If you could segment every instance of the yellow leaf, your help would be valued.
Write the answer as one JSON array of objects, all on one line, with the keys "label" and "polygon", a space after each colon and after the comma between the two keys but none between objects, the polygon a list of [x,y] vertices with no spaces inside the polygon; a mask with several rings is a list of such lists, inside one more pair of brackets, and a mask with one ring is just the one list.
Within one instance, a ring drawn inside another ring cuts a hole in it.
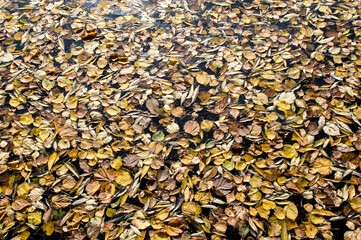
[{"label": "yellow leaf", "polygon": [[145,219],[134,219],[133,218],[132,223],[137,229],[142,230],[143,230],[149,227],[150,225],[150,221]]},{"label": "yellow leaf", "polygon": [[168,226],[165,226],[165,230],[168,235],[171,236],[177,236],[183,232],[184,231],[180,229],[175,227],[170,226],[166,225]]},{"label": "yellow leaf", "polygon": [[276,138],[277,134],[275,131],[268,129],[266,129],[265,132],[266,137],[270,140],[272,140]]},{"label": "yellow leaf", "polygon": [[169,210],[164,209],[162,210],[158,213],[156,214],[156,218],[158,218],[158,219],[163,221],[168,218],[169,214]]},{"label": "yellow leaf", "polygon": [[45,78],[42,82],[42,87],[48,91],[50,91],[55,85],[55,81],[51,81],[51,80]]},{"label": "yellow leaf", "polygon": [[120,114],[121,112],[121,110],[116,106],[112,106],[108,108],[107,109],[107,113],[112,116],[115,116]]},{"label": "yellow leaf", "polygon": [[118,158],[112,159],[110,164],[112,168],[115,168],[113,169],[118,170],[122,165],[122,158],[120,157],[116,157]]},{"label": "yellow leaf", "polygon": [[97,62],[97,66],[100,68],[105,68],[107,66],[108,62],[106,59],[101,58],[101,60],[100,58]]},{"label": "yellow leaf", "polygon": [[48,163],[48,170],[50,171],[55,163],[58,159],[58,155],[55,151],[49,158]]},{"label": "yellow leaf", "polygon": [[283,151],[281,151],[281,153],[283,157],[291,159],[296,157],[298,156],[298,152],[297,151],[292,145],[287,144],[283,146]]},{"label": "yellow leaf", "polygon": [[321,209],[316,209],[312,211],[311,214],[323,216],[336,216],[338,215],[330,211]]},{"label": "yellow leaf", "polygon": [[311,214],[309,216],[310,221],[314,224],[318,225],[323,223],[325,220],[326,219],[320,216],[318,216]]},{"label": "yellow leaf", "polygon": [[333,163],[332,161],[328,159],[323,157],[320,157],[315,160],[312,170],[314,170],[319,173],[323,175],[327,175],[332,173],[332,170],[330,169],[333,165]]},{"label": "yellow leaf", "polygon": [[262,93],[258,93],[255,97],[252,98],[252,100],[255,104],[260,105],[264,105],[268,103],[268,96],[266,94]]},{"label": "yellow leaf", "polygon": [[152,235],[154,236],[149,239],[153,240],[169,240],[171,239],[170,236],[169,236],[165,233],[158,232],[154,235]]},{"label": "yellow leaf", "polygon": [[15,107],[19,106],[21,103],[20,99],[18,98],[11,98],[9,102],[10,106]]},{"label": "yellow leaf", "polygon": [[284,210],[285,210],[286,217],[289,219],[294,221],[297,218],[298,214],[298,210],[295,204],[293,203],[288,204],[290,205],[285,206]]},{"label": "yellow leaf", "polygon": [[260,188],[262,185],[262,179],[257,175],[253,175],[249,182],[252,187],[256,188]]},{"label": "yellow leaf", "polygon": [[43,230],[47,236],[49,236],[53,234],[54,230],[54,222],[46,222],[43,226]]},{"label": "yellow leaf", "polygon": [[193,202],[185,202],[187,203],[183,203],[182,208],[183,215],[184,214],[192,215],[196,214],[194,215],[199,215],[202,211],[201,207],[197,204]]},{"label": "yellow leaf", "polygon": [[275,209],[276,208],[276,204],[273,202],[269,200],[264,199],[262,203],[263,208],[267,210]]},{"label": "yellow leaf", "polygon": [[315,238],[316,234],[317,236],[318,231],[317,227],[312,224],[307,224],[305,227],[305,232],[307,236],[307,237],[311,238]]},{"label": "yellow leaf", "polygon": [[31,185],[29,183],[25,182],[21,184],[17,187],[17,192],[18,196],[25,195],[29,193]]},{"label": "yellow leaf", "polygon": [[210,83],[211,79],[211,78],[208,73],[204,72],[200,72],[200,74],[199,72],[196,78],[197,82],[203,85],[208,85]]},{"label": "yellow leaf", "polygon": [[25,113],[27,114],[22,115],[19,121],[21,124],[25,125],[29,125],[33,123],[34,121],[34,119],[33,119],[31,114],[29,113]]},{"label": "yellow leaf", "polygon": [[359,197],[354,197],[350,202],[350,204],[353,210],[354,209],[357,213],[361,213],[361,198]]},{"label": "yellow leaf", "polygon": [[207,120],[203,120],[201,123],[201,129],[207,132],[211,130],[213,128],[214,124],[212,121]]},{"label": "yellow leaf", "polygon": [[28,214],[28,222],[33,225],[37,225],[41,224],[42,219],[41,221],[42,216],[41,212],[37,211],[38,212],[33,212]]},{"label": "yellow leaf", "polygon": [[129,172],[128,172],[124,170],[121,170],[117,172],[117,176],[118,175],[116,179],[115,178],[116,183],[117,183],[122,186],[126,186],[132,183],[133,180]]},{"label": "yellow leaf", "polygon": [[278,218],[276,219],[284,220],[285,218],[285,213],[284,209],[280,207],[276,207],[274,211],[274,215]]},{"label": "yellow leaf", "polygon": [[295,67],[291,68],[287,71],[288,78],[289,77],[294,79],[298,79],[300,76],[300,69],[299,69]]}]

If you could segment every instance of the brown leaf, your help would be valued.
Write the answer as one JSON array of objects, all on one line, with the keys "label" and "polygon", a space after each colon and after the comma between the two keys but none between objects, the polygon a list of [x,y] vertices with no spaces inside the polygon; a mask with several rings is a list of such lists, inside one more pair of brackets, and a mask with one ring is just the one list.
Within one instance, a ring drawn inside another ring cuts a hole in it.
[{"label": "brown leaf", "polygon": [[61,138],[61,139],[69,141],[73,140],[78,136],[78,132],[71,126],[69,125],[65,125],[60,128],[59,135]]},{"label": "brown leaf", "polygon": [[123,160],[123,166],[130,167],[128,168],[133,168],[137,165],[139,161],[139,157],[135,154],[130,154],[126,156]]},{"label": "brown leaf", "polygon": [[191,121],[187,121],[184,126],[184,130],[185,132],[190,134],[194,136],[195,136],[199,133],[200,129],[200,126],[197,121],[193,120],[189,120]]},{"label": "brown leaf", "polygon": [[55,209],[65,208],[69,206],[71,203],[71,198],[66,195],[56,195],[51,198],[51,200],[52,204]]},{"label": "brown leaf", "polygon": [[146,102],[146,106],[151,113],[157,115],[158,117],[159,113],[156,110],[160,109],[159,108],[159,103],[156,99],[152,98],[148,98]]},{"label": "brown leaf", "polygon": [[223,177],[221,177],[214,180],[214,184],[215,192],[217,195],[224,196],[230,193],[234,185],[233,182],[232,182],[227,179]]},{"label": "brown leaf", "polygon": [[18,197],[11,205],[12,209],[16,211],[19,211],[27,207],[32,205],[29,200],[25,197]]}]

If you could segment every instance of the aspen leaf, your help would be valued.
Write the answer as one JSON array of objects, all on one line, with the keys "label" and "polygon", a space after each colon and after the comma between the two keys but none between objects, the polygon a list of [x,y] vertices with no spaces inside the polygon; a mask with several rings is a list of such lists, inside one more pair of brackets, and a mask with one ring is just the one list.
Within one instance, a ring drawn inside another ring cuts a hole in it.
[{"label": "aspen leaf", "polygon": [[361,213],[361,198],[359,197],[354,197],[350,202],[350,204],[353,210],[354,210],[358,213]]},{"label": "aspen leaf", "polygon": [[55,152],[49,157],[48,164],[48,170],[50,171],[55,163],[59,158],[57,153]]},{"label": "aspen leaf", "polygon": [[312,170],[313,169],[317,172],[321,174],[326,175],[330,174],[333,171],[330,169],[333,165],[333,164],[332,160],[326,159],[328,158],[320,157],[315,160]]},{"label": "aspen leaf", "polygon": [[339,136],[340,134],[340,130],[336,124],[328,122],[323,128],[324,132],[329,135],[332,136]]},{"label": "aspen leaf", "polygon": [[115,182],[122,186],[126,186],[132,183],[133,180],[129,172],[128,172],[124,170],[121,170],[117,171],[117,176],[115,180]]},{"label": "aspen leaf", "polygon": [[55,229],[54,224],[54,222],[46,222],[45,224],[44,222],[43,229],[43,230],[47,236],[51,236],[53,233]]},{"label": "aspen leaf", "polygon": [[207,120],[203,120],[201,123],[201,129],[207,132],[208,132],[213,128],[214,124],[212,121]]},{"label": "aspen leaf", "polygon": [[12,107],[16,107],[20,105],[21,104],[21,100],[18,98],[11,98],[9,102],[10,106]]},{"label": "aspen leaf", "polygon": [[198,123],[194,120],[189,120],[191,121],[187,121],[184,126],[184,130],[185,132],[190,134],[194,136],[196,136],[199,132],[200,131],[200,127]]},{"label": "aspen leaf", "polygon": [[119,108],[116,106],[112,106],[108,108],[107,109],[107,113],[112,116],[115,116],[120,114],[121,112],[120,108]]},{"label": "aspen leaf", "polygon": [[42,216],[41,212],[37,211],[36,212],[28,213],[28,222],[33,225],[37,225],[41,224],[42,220],[41,221]]},{"label": "aspen leaf", "polygon": [[160,131],[155,132],[152,137],[153,142],[154,141],[158,141],[159,142],[163,141],[165,136],[163,132],[164,131],[158,130]]},{"label": "aspen leaf", "polygon": [[281,153],[283,157],[291,159],[297,157],[298,155],[298,153],[296,149],[291,145],[290,145],[287,144],[283,146],[283,151],[282,149]]},{"label": "aspen leaf", "polygon": [[295,204],[293,203],[288,204],[290,205],[285,206],[284,211],[285,209],[285,214],[287,218],[294,221],[294,219],[295,221],[298,215],[298,210]]},{"label": "aspen leaf", "polygon": [[26,125],[31,125],[34,121],[34,120],[31,114],[29,113],[25,113],[27,114],[22,115],[19,121],[21,124]]},{"label": "aspen leaf", "polygon": [[149,239],[154,240],[169,240],[171,239],[170,236],[165,233],[158,232]]},{"label": "aspen leaf", "polygon": [[200,72],[200,74],[199,72],[196,78],[196,81],[200,84],[204,85],[208,85],[210,83],[211,79],[208,73],[204,72]]},{"label": "aspen leaf", "polygon": [[312,224],[306,224],[305,227],[305,232],[307,236],[308,237],[312,239],[313,238],[315,238],[318,232],[318,231],[317,227]]},{"label": "aspen leaf", "polygon": [[56,82],[45,78],[42,82],[42,87],[48,91],[50,91],[53,87],[54,89],[55,83]]},{"label": "aspen leaf", "polygon": [[185,202],[187,203],[183,203],[182,208],[182,210],[183,214],[192,215],[197,215],[201,214],[202,210],[200,206],[197,204],[193,202]]}]

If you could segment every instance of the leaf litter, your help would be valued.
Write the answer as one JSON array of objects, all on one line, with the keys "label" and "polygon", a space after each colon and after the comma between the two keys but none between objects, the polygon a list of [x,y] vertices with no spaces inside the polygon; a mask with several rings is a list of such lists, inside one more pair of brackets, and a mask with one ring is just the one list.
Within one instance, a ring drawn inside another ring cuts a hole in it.
[{"label": "leaf litter", "polygon": [[82,239],[303,239],[357,239],[361,230],[360,161],[361,139],[360,73],[361,69],[361,21],[358,1],[330,1],[318,0],[296,1],[167,0],[153,1],[74,1],[17,0],[0,2],[0,104],[0,139],[0,237],[7,239],[57,238]]}]

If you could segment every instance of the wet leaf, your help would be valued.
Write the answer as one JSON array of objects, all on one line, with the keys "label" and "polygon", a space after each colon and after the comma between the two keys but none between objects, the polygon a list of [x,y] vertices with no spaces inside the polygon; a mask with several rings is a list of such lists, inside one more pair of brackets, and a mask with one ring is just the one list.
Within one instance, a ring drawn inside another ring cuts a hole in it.
[{"label": "wet leaf", "polygon": [[200,129],[200,125],[194,120],[189,120],[191,121],[187,121],[184,126],[184,130],[185,132],[190,134],[194,136],[195,136],[199,133]]},{"label": "wet leaf", "polygon": [[182,210],[183,214],[192,215],[197,215],[201,214],[202,210],[200,206],[197,204],[193,202],[185,202],[187,203],[183,203],[182,208]]},{"label": "wet leaf", "polygon": [[29,213],[28,216],[28,222],[33,225],[37,225],[41,224],[42,220],[40,219],[42,219],[42,215],[41,212],[37,211],[35,212]]},{"label": "wet leaf", "polygon": [[295,221],[298,215],[298,210],[295,204],[293,203],[288,204],[290,205],[285,206],[284,211],[285,209],[285,214],[287,218],[294,221],[294,219]]},{"label": "wet leaf", "polygon": [[155,132],[152,137],[152,140],[160,142],[164,140],[165,135],[164,135],[163,131],[159,130],[160,131]]}]

